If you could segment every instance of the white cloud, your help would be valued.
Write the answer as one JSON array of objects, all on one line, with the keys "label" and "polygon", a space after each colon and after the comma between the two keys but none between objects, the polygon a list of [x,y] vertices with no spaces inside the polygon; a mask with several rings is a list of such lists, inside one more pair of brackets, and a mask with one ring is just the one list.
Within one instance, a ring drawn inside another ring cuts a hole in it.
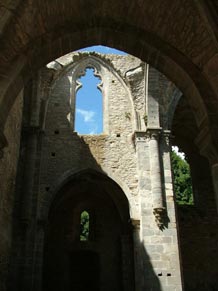
[{"label": "white cloud", "polygon": [[182,152],[178,150],[180,149],[176,146],[172,146],[172,149],[175,153],[176,151],[176,154],[182,158],[184,161],[185,157],[185,154]]},{"label": "white cloud", "polygon": [[95,116],[95,112],[93,111],[89,111],[77,108],[76,110],[78,114],[79,113],[83,117],[84,121],[85,122],[87,123],[92,122],[94,121],[93,117]]}]

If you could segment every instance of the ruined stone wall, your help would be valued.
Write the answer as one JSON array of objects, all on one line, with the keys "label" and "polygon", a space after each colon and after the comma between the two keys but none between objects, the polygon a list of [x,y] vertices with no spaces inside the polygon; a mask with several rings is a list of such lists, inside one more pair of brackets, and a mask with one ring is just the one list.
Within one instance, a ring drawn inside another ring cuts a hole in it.
[{"label": "ruined stone wall", "polygon": [[[166,78],[163,82],[165,86],[159,86],[161,75],[152,68],[149,74],[149,67],[131,56],[89,56],[85,54],[73,59],[78,63],[82,62],[81,69],[77,75],[77,67],[69,56],[63,57],[57,60],[58,64],[53,64],[53,68],[58,68],[48,101],[45,124],[45,132],[42,142],[39,201],[39,217],[44,218],[48,213],[49,207],[56,189],[69,175],[88,168],[103,172],[117,182],[124,191],[129,201],[131,219],[141,222],[140,228],[137,224],[134,235],[136,289],[141,290],[155,286],[156,290],[170,290],[170,288],[181,291],[181,283],[179,266],[178,245],[171,172],[169,134],[166,130],[170,124],[166,123],[164,132],[161,128],[161,114],[167,114],[171,100],[167,91],[170,86]],[[106,125],[104,132],[99,135],[80,135],[74,131],[75,90],[76,88],[75,81],[84,71],[85,65],[97,67],[96,74],[101,76],[102,84],[102,93],[104,101],[104,121]],[[162,201],[161,207],[166,210],[164,215],[163,232],[158,228],[152,208],[160,206],[155,204],[158,199]],[[159,111],[159,103],[165,96],[169,97],[162,102],[166,106]],[[158,189],[160,197],[156,199],[156,185],[158,178],[160,189]],[[152,166],[154,158],[158,164]],[[91,58],[90,63],[84,59]]]},{"label": "ruined stone wall", "polygon": [[[170,96],[175,87],[167,91],[172,86],[162,75],[139,60],[131,56],[104,55],[84,53],[74,53],[58,59],[48,65],[46,69],[40,71],[31,83],[30,88],[26,90],[25,100],[28,104],[24,118],[23,139],[22,164],[18,188],[17,213],[19,217],[18,229],[14,247],[13,268],[10,284],[10,290],[16,290],[17,286],[23,291],[33,289],[39,291],[42,287],[43,254],[47,222],[52,203],[60,189],[78,172],[90,169],[104,174],[114,181],[122,190],[128,201],[133,231],[135,284],[135,291],[155,288],[157,291],[182,290],[179,258],[178,243],[170,160],[170,144],[169,119],[164,125],[163,121],[170,109],[171,100]],[[78,80],[85,72],[85,68],[94,68],[94,74],[101,79],[100,89],[103,97],[103,117],[104,129],[102,133],[97,135],[81,135],[76,132],[74,126],[76,93],[80,86]],[[123,238],[122,249],[128,249],[128,238],[126,244]],[[128,255],[124,255],[123,262],[128,261]]]},{"label": "ruined stone wall", "polygon": [[11,110],[7,120],[4,133],[6,137],[8,142],[8,146],[4,150],[4,155],[0,161],[0,230],[1,228],[0,237],[0,290],[2,291],[6,290],[6,283],[8,272],[8,266],[9,260],[12,241],[12,216],[14,197],[15,182],[16,178],[17,168],[17,164],[19,153],[20,135],[21,125],[22,107],[23,97],[21,92],[15,102]]},{"label": "ruined stone wall", "polygon": [[[93,168],[100,171],[106,172],[106,174],[123,183],[123,187],[127,187],[131,193],[130,201],[133,198],[133,204],[138,204],[138,182],[136,164],[136,156],[134,139],[135,121],[135,113],[133,105],[133,100],[129,89],[122,79],[127,71],[140,65],[140,60],[130,57],[124,57],[112,55],[110,59],[113,66],[118,69],[122,68],[122,72],[118,75],[116,70],[112,67],[111,71],[105,66],[101,72],[102,84],[102,93],[106,108],[103,114],[103,123],[108,124],[106,132],[99,135],[78,135],[67,118],[70,111],[70,91],[71,87],[70,78],[74,78],[72,69],[65,74],[56,82],[51,92],[49,100],[45,125],[45,134],[42,146],[42,160],[40,184],[40,192],[42,196],[50,195],[46,193],[46,187],[52,187],[57,184],[57,180],[69,171],[72,173],[88,168]],[[143,92],[139,92],[138,96],[144,96]],[[142,73],[141,78],[142,84],[144,79]],[[124,65],[125,66],[121,66],[121,59]],[[145,107],[140,110],[145,110]]]}]

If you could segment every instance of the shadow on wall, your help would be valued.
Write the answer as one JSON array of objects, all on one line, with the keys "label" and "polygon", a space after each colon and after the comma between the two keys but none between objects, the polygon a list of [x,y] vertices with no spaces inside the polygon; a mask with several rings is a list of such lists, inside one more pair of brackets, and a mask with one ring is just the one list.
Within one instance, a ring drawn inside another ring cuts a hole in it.
[{"label": "shadow on wall", "polygon": [[183,260],[184,286],[185,286],[184,291],[214,291],[218,290],[218,273],[217,268],[218,260],[217,252],[218,254],[217,246],[218,236],[217,225],[218,221],[214,213],[210,210],[206,209],[202,210],[197,208],[196,206],[188,205],[178,205],[178,219],[180,234],[181,255]]},{"label": "shadow on wall", "polygon": [[[74,155],[81,158],[75,164],[79,165],[83,164],[84,169],[76,173],[72,176],[68,171],[62,181],[57,182],[56,194],[51,206],[47,206],[43,213],[48,212],[49,208],[55,209],[59,203],[64,201],[65,192],[69,199],[75,193],[80,193],[77,197],[73,197],[74,201],[71,205],[82,205],[86,208],[80,210],[88,209],[90,213],[95,213],[95,221],[99,220],[97,230],[97,236],[101,235],[102,231],[102,224],[106,225],[109,220],[112,224],[108,226],[108,234],[113,237],[113,230],[117,228],[118,220],[112,220],[116,216],[111,209],[109,214],[106,210],[111,208],[111,200],[116,207],[122,220],[129,221],[129,208],[127,199],[121,188],[102,171],[101,167],[96,160],[91,152],[89,145],[84,141],[84,137],[80,137],[76,133],[73,138],[74,150]],[[126,284],[128,281],[131,273],[130,269],[135,267],[135,280],[136,286],[135,290],[147,290],[162,291],[158,276],[153,268],[149,257],[144,246],[141,242],[137,231],[134,231],[133,238],[133,248],[135,264],[131,261],[130,256],[126,257],[125,252],[128,252],[128,245],[122,243],[123,239],[123,233],[119,234],[121,242],[118,253],[121,253],[120,263],[122,270],[118,277],[123,282],[117,290],[116,287],[110,288],[109,283],[111,280],[108,279],[108,283],[99,289],[105,291],[114,290],[133,291],[134,287],[130,285],[131,283]],[[99,243],[100,237],[99,236],[96,243],[90,244],[90,251],[99,252],[101,258],[105,258],[107,253],[110,248],[108,244],[110,237],[106,240],[107,244],[103,245]],[[70,248],[81,251],[84,248],[78,243],[73,242]],[[65,222],[60,225],[60,229],[63,230],[63,225],[69,225],[69,216]],[[93,195],[92,202],[88,202],[87,192]],[[101,214],[93,208],[103,209],[106,205],[105,209]],[[100,201],[105,194],[109,197],[101,203]],[[72,238],[78,235],[78,231],[74,230],[77,232],[68,236]],[[54,223],[56,229],[61,219],[57,219],[56,223]],[[125,234],[125,224],[121,230]],[[94,138],[97,140],[103,138],[100,136]],[[66,215],[66,207],[62,214]],[[71,146],[65,152],[69,153]],[[86,250],[89,248],[87,243],[85,249]],[[57,241],[57,239],[51,239],[51,241]],[[68,212],[73,213],[74,209]],[[112,250],[109,255],[112,256]],[[46,287],[47,291],[51,289]],[[90,204],[95,201],[94,205]],[[66,205],[70,205],[69,201]],[[58,287],[58,283],[54,285]],[[80,201],[81,197],[84,200]],[[128,264],[133,265],[128,267]],[[73,224],[73,217],[71,219]],[[108,266],[113,264],[109,263]],[[57,247],[59,250],[61,247]],[[62,284],[60,283],[60,289]],[[81,290],[83,290],[81,285]]]},{"label": "shadow on wall", "polygon": [[[33,185],[37,186],[31,192],[33,196],[30,202],[32,219],[28,221],[22,221],[22,206],[25,201],[24,197],[22,196],[25,191],[25,184],[22,179],[18,188],[19,202],[15,211],[16,215],[15,220],[13,252],[10,278],[9,282],[10,286],[8,290],[24,291],[31,290],[31,288],[39,288],[36,290],[41,290],[41,280],[43,265],[43,244],[45,232],[44,224],[41,220],[37,223],[37,216],[38,210],[36,207],[34,198],[38,192],[40,185],[38,183],[39,174],[35,165],[33,173]],[[95,187],[92,189],[92,193],[96,193],[97,200],[101,198],[99,193],[103,195],[105,191],[110,198],[106,200],[105,204],[109,203],[115,204],[117,208],[125,209],[126,213],[118,212],[125,220],[129,215],[128,199],[123,199],[122,195],[125,196],[119,186],[104,173],[91,152],[89,146],[85,143],[84,139],[76,134],[70,137],[71,142],[67,143],[64,139],[60,131],[59,135],[54,134],[55,140],[50,141],[57,144],[60,140],[65,143],[66,147],[64,151],[56,152],[56,157],[62,166],[66,159],[72,165],[70,156],[73,155],[74,165],[83,165],[83,176],[75,175],[75,181],[81,180],[76,187],[74,192],[78,192],[83,193],[85,202],[88,197],[84,193],[90,190],[94,180]],[[161,291],[160,282],[153,268],[145,248],[140,241],[138,234],[134,232],[133,246],[135,261],[135,276],[136,286],[140,286],[140,290],[150,290]],[[45,193],[44,202],[42,199],[40,202],[44,209],[41,214],[43,218],[50,207],[48,195],[51,195],[52,189]],[[21,164],[24,165],[28,155],[25,155],[25,149],[28,149],[28,138],[25,142],[24,135],[22,145],[24,145]],[[58,214],[67,218],[66,223],[60,226],[60,232],[64,230],[63,225],[69,225],[69,217],[65,217],[65,210]],[[58,182],[60,187],[59,190],[72,178],[68,174],[68,177],[64,177],[64,183]],[[127,275],[123,270],[121,277],[124,282]],[[102,220],[104,219],[104,215],[108,215],[108,221],[111,213],[106,214],[106,209],[102,214]],[[118,224],[115,220],[111,226],[111,230]],[[101,246],[103,253],[107,251],[108,247]],[[57,199],[64,199],[59,191]],[[67,194],[71,197],[72,193],[68,187]],[[105,185],[102,189],[101,183],[106,181]],[[41,142],[41,138],[38,138],[38,146]],[[54,157],[51,157],[51,163],[54,163]],[[57,166],[56,171],[60,170],[64,170]],[[122,263],[123,257],[122,253],[121,260],[121,265],[126,265]],[[76,197],[74,203],[79,203]],[[127,290],[121,287],[117,290]],[[91,172],[84,169],[91,168]],[[18,171],[23,178],[22,172]],[[47,167],[49,167],[49,162],[47,161]],[[102,204],[97,208],[101,209]],[[58,275],[53,274],[53,278]],[[114,202],[109,202],[110,199]],[[113,189],[116,189],[115,193]],[[107,290],[106,288],[101,290]]]},{"label": "shadow on wall", "polygon": [[[122,283],[116,285],[116,289],[111,289],[107,286],[110,281],[105,274],[103,291],[132,291],[131,285],[127,284],[129,276],[125,264],[129,257],[125,255],[126,247],[120,242],[126,239],[122,235],[125,228],[122,223],[117,223],[116,216],[129,223],[129,207],[127,199],[120,187],[102,171],[101,167],[95,156],[101,156],[100,150],[105,143],[106,136],[102,135],[94,136],[80,136],[74,132],[66,117],[69,115],[69,94],[70,87],[66,77],[63,81],[66,89],[64,93],[60,85],[55,96],[51,96],[45,121],[39,124],[45,124],[45,131],[39,130],[32,130],[31,123],[31,115],[36,116],[35,107],[31,105],[38,101],[27,102],[29,96],[25,96],[24,113],[23,118],[20,153],[16,186],[14,213],[13,240],[10,270],[8,284],[8,291],[19,291],[42,290],[42,276],[44,264],[43,260],[46,228],[49,209],[55,205],[55,198],[62,202],[65,198],[60,190],[67,186],[66,193],[69,200],[74,193],[80,193],[85,200],[81,202],[78,194],[72,205],[82,205],[85,201],[89,201],[91,211],[100,203],[97,209],[105,211],[97,212],[99,222],[104,221],[108,224],[105,242],[109,242],[111,238],[109,230],[117,229],[113,237],[117,239],[113,242],[115,250],[114,255],[119,255],[121,272],[116,270],[116,264],[112,264],[118,275],[114,277]],[[135,291],[146,289],[150,290],[161,291],[160,283],[144,247],[137,234],[134,234],[133,246],[135,261],[135,276],[136,286]],[[66,236],[65,230],[71,229],[71,212],[66,212],[63,207],[57,216],[66,220],[60,225],[60,246],[65,247],[64,240]],[[107,261],[111,258],[110,253],[106,254],[109,248],[102,243],[91,248],[95,249],[101,247],[99,253],[105,261],[105,266],[111,266]],[[72,179],[72,173],[84,172],[82,176],[75,174],[74,181],[80,182],[75,186],[73,194],[69,183]],[[87,194],[91,190],[97,205],[93,205]],[[61,260],[63,266],[68,270],[66,266],[69,262]],[[57,278],[58,274],[53,273],[51,279]],[[97,228],[97,232],[102,231],[102,226]],[[99,202],[106,193],[103,203]],[[108,209],[115,211],[113,216]],[[60,285],[58,290],[63,289],[60,281]],[[54,261],[51,268],[58,263]],[[113,209],[114,205],[118,213]],[[45,117],[45,113],[40,115]],[[121,236],[120,240],[116,238]],[[56,229],[54,226],[54,234]]]},{"label": "shadow on wall", "polygon": [[158,271],[153,268],[151,260],[146,250],[146,246],[141,242],[139,234],[139,228],[138,230],[136,226],[133,231],[134,248],[135,280],[135,291],[140,290],[162,291],[159,275],[160,276],[162,277],[162,273],[156,272]]}]

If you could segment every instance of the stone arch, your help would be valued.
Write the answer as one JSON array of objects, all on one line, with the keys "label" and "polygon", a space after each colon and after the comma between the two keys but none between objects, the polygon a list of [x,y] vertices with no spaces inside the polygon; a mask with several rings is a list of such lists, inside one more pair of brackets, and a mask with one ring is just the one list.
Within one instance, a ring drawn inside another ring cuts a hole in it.
[{"label": "stone arch", "polygon": [[[10,78],[10,82],[3,86],[3,97],[1,109],[2,123],[3,125],[6,118],[10,107],[16,97],[17,93],[22,87],[26,79],[33,72],[46,63],[72,50],[77,49],[82,46],[97,44],[111,45],[106,39],[112,39],[112,45],[120,49],[123,49],[149,63],[165,74],[169,79],[173,81],[188,98],[194,111],[198,105],[198,111],[195,111],[195,116],[198,126],[209,123],[206,107],[209,106],[209,102],[214,98],[214,94],[208,82],[197,68],[183,55],[168,44],[160,40],[157,36],[148,34],[144,31],[139,31],[137,35],[129,29],[126,28],[125,32],[121,31],[112,31],[108,28],[97,28],[91,28],[79,32],[81,39],[77,42],[72,42],[72,40],[77,38],[78,33],[65,35],[56,38],[42,46],[41,51],[33,52],[30,54],[28,59],[24,57],[20,58],[11,70],[12,77]],[[136,47],[132,45],[135,41],[140,39],[140,45]],[[207,91],[207,98],[203,99],[200,95],[204,95]],[[216,106],[209,111],[216,110]],[[86,42],[82,43],[83,37]],[[15,71],[16,67],[20,68]],[[37,64],[35,61],[37,58]],[[210,117],[213,118],[212,114]]]},{"label": "stone arch", "polygon": [[[43,275],[43,290],[60,290],[60,287],[67,291],[70,285],[72,290],[87,290],[87,286],[91,290],[121,290],[123,285],[122,274],[126,269],[124,256],[129,257],[133,260],[133,248],[131,247],[132,237],[132,230],[129,215],[129,207],[127,199],[120,187],[103,173],[90,169],[84,169],[76,174],[66,183],[59,189],[50,206],[47,224],[45,231]],[[80,224],[81,212],[85,210],[89,212],[90,216],[90,225],[89,240],[80,240]],[[133,264],[129,264],[129,278],[125,280],[133,287],[134,281],[132,280]]]},{"label": "stone arch", "polygon": [[[126,202],[128,206],[130,217],[134,219],[138,217],[137,212],[136,206],[133,202],[130,191],[127,185],[118,178],[109,172],[101,171],[89,168],[84,169],[72,171],[73,170],[70,170],[64,173],[58,180],[55,185],[52,186],[47,194],[48,198],[39,206],[38,213],[38,217],[39,221],[47,221],[49,213],[49,210],[54,202],[56,198],[57,193],[59,193],[61,189],[71,181],[76,178],[86,174],[86,173],[90,173],[95,175],[112,181],[125,195],[125,199],[123,196],[124,201],[126,198]],[[116,200],[116,196],[112,198]]]}]

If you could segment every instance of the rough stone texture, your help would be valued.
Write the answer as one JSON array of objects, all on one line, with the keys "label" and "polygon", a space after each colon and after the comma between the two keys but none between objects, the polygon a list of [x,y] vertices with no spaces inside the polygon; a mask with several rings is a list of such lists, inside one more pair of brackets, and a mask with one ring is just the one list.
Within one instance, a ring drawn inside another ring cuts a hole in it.
[{"label": "rough stone texture", "polygon": [[22,107],[23,97],[21,92],[11,110],[7,120],[5,129],[4,133],[8,141],[9,145],[4,150],[4,155],[1,160],[0,167],[0,226],[1,230],[0,235],[0,290],[2,291],[6,290],[6,280],[8,273],[8,265],[10,256],[10,252],[12,243],[12,216],[14,197],[15,182],[16,178],[17,168],[17,164],[19,153],[20,135],[21,125]]},{"label": "rough stone texture", "polygon": [[[12,1],[2,0],[0,6],[1,19],[0,26],[1,36],[0,59],[0,98],[1,126],[4,126],[8,113],[18,93],[26,81],[43,65],[54,59],[79,48],[95,44],[103,44],[121,49],[141,58],[160,70],[174,82],[189,99],[191,109],[195,115],[200,132],[207,130],[207,139],[217,146],[218,142],[217,135],[217,111],[218,107],[217,96],[217,30],[217,6],[216,1],[193,1],[185,0],[165,1],[157,0],[151,5],[150,1],[133,1],[130,5],[123,1],[94,1],[86,3],[80,0],[73,1],[65,0],[60,3],[38,0],[33,2],[29,0],[21,1],[16,0]],[[217,153],[212,159],[217,163]]]},{"label": "rough stone texture", "polygon": [[[111,196],[121,217],[129,217],[120,229],[120,238],[121,250],[117,249],[121,256],[117,263],[111,261],[111,270],[120,274],[117,278],[122,278],[122,286],[127,290],[132,283],[130,281],[133,264],[129,263],[129,258],[134,257],[135,279],[135,290],[153,289],[158,290],[182,290],[176,222],[171,173],[169,134],[169,122],[162,123],[161,115],[166,113],[164,109],[159,110],[159,102],[169,110],[174,110],[171,105],[172,101],[160,84],[160,78],[167,88],[171,87],[169,81],[152,68],[131,56],[104,55],[83,53],[67,55],[47,65],[49,69],[41,70],[26,91],[25,96],[31,96],[30,100],[25,99],[24,124],[22,141],[23,155],[19,173],[20,178],[17,192],[18,202],[16,209],[21,222],[17,227],[21,236],[15,236],[14,250],[17,254],[13,259],[11,277],[9,288],[14,291],[18,285],[21,290],[41,290],[42,286],[53,289],[63,282],[63,286],[70,284],[68,279],[57,277],[57,284],[52,285],[41,276],[42,272],[48,272],[48,279],[55,271],[51,262],[57,251],[53,255],[49,248],[62,249],[67,247],[65,240],[61,233],[77,226],[70,225],[68,214],[78,212],[77,205],[79,197],[83,197],[84,193],[92,189],[92,175],[103,175],[105,178],[96,178],[97,188],[89,195],[97,195],[96,191],[100,193],[103,181],[106,177],[121,189],[122,194]],[[99,135],[80,135],[74,131],[75,107],[76,92],[80,85],[77,80],[85,71],[86,67],[93,67],[95,75],[100,76],[101,80],[100,88],[103,98],[103,116],[104,132]],[[48,231],[62,211],[61,200],[80,193],[72,205],[71,213],[67,203],[65,207],[67,226],[61,230],[61,222],[57,223],[61,231],[50,234],[57,239],[49,239]],[[101,252],[102,245],[98,239],[94,250],[91,243],[87,245],[87,249],[97,252],[102,261],[107,260],[107,253]],[[102,264],[102,275],[99,285],[101,290],[107,290],[108,287],[117,290],[119,284],[104,286],[107,275]],[[124,231],[128,226],[130,218],[134,227],[133,244],[135,249],[131,251],[131,236]],[[98,222],[97,205],[90,205],[80,198],[82,203],[91,209]],[[76,251],[84,249],[73,238],[69,248]],[[69,271],[60,254],[57,258],[66,270],[66,275]],[[43,262],[43,250],[45,242],[49,243],[45,257]],[[122,195],[127,199],[128,208],[120,201]],[[112,254],[117,247],[111,245],[106,247]],[[115,191],[109,185],[104,187],[111,194]],[[60,197],[60,203],[55,206],[56,197]],[[115,268],[116,264],[121,264],[121,271]],[[51,218],[51,212],[57,213],[57,217]],[[70,180],[73,186],[67,186]],[[64,187],[70,187],[67,193]],[[48,226],[43,230],[43,223]],[[57,241],[56,247],[52,242]],[[110,222],[105,220],[106,225]],[[43,79],[48,80],[47,84]]]},{"label": "rough stone texture", "polygon": [[[178,143],[187,153],[195,155],[195,152],[199,152],[207,158],[213,168],[217,167],[218,127],[218,68],[217,64],[218,46],[217,0],[203,1],[177,0],[156,1],[142,0],[129,2],[120,0],[96,1],[66,0],[60,1],[38,0],[34,1],[26,0],[2,0],[0,4],[0,34],[1,38],[0,55],[0,152],[6,144],[3,134],[7,118],[14,102],[20,91],[35,74],[37,70],[50,61],[79,48],[95,44],[103,44],[121,49],[142,59],[161,71],[173,81],[186,97],[186,101],[179,104],[175,116],[177,116],[174,128],[175,139]],[[34,137],[27,143],[30,154],[33,147],[36,153],[42,152],[36,138]],[[26,201],[30,207],[32,205],[28,199],[32,181],[27,187]],[[213,171],[213,182],[217,190],[217,171]],[[28,162],[33,171],[34,166],[29,153]],[[139,236],[137,220],[134,238]],[[135,252],[135,257],[140,257],[139,253],[140,245]],[[160,122],[162,122],[166,116],[160,115]],[[136,119],[136,123],[140,130],[140,122]],[[16,289],[24,290],[20,284]],[[169,179],[166,170],[165,175],[167,181]],[[37,167],[39,167],[39,158],[37,158]],[[24,210],[23,217],[28,217]],[[137,107],[141,109],[140,101]],[[4,227],[0,231],[4,233]],[[200,199],[202,205],[204,200]],[[135,73],[140,74],[136,69]],[[37,131],[35,126],[33,131]],[[189,134],[186,129],[190,129]],[[172,289],[168,285],[168,290]],[[39,233],[43,232],[40,228]],[[20,201],[18,196],[18,205]]]},{"label": "rough stone texture", "polygon": [[[15,199],[15,212],[13,244],[8,290],[42,290],[42,286],[49,290],[60,289],[60,284],[70,287],[71,282],[65,249],[76,256],[83,255],[85,250],[93,260],[92,252],[105,263],[101,266],[102,276],[98,287],[103,290],[119,290],[120,286],[126,291],[132,291],[135,280],[135,290],[183,290],[181,279],[181,269],[184,275],[185,290],[194,290],[198,288],[210,290],[217,286],[216,275],[210,268],[217,263],[211,259],[217,240],[217,233],[214,229],[218,222],[212,219],[216,214],[211,178],[204,173],[206,160],[201,157],[195,143],[198,139],[198,127],[187,98],[165,76],[140,60],[131,56],[104,55],[93,53],[73,53],[55,60],[37,73],[31,82],[26,85],[24,95],[23,123],[19,166]],[[98,135],[80,135],[74,131],[75,107],[76,92],[80,86],[78,80],[88,66],[94,68],[94,74],[101,79],[100,89],[103,97],[103,113],[104,132]],[[195,208],[187,210],[188,215],[184,219],[184,210],[179,209],[178,214],[179,229],[176,219],[170,159],[171,143],[170,127],[176,137],[172,142],[182,147],[188,156],[193,174],[193,183],[195,198]],[[78,217],[85,206],[95,218],[94,239],[84,246],[78,242]],[[203,250],[205,264],[202,269],[208,276],[202,283],[197,278],[203,274],[200,270],[195,276],[195,271],[200,262],[194,249]],[[196,230],[194,236],[190,239],[190,232],[194,227],[195,219],[199,220],[206,201],[208,208],[204,213],[206,232],[199,226]],[[119,245],[107,242],[101,235],[108,236],[111,228],[115,230],[110,235],[119,241]],[[115,281],[114,286],[105,284],[109,277],[105,268],[108,261],[114,277],[110,277],[109,281]],[[49,278],[56,272],[62,274],[51,284]],[[108,221],[110,213],[113,213],[114,220]],[[102,220],[107,227],[102,232]],[[189,255],[189,248],[193,248],[193,256]],[[93,262],[97,273],[98,267],[95,259]],[[80,266],[74,268],[74,272],[79,272]],[[108,253],[101,250],[107,245]],[[107,204],[110,207],[101,212]],[[207,190],[207,200],[203,195]],[[114,256],[109,257],[109,250]],[[93,201],[88,196],[89,191]],[[181,260],[179,255],[180,246]]]}]

